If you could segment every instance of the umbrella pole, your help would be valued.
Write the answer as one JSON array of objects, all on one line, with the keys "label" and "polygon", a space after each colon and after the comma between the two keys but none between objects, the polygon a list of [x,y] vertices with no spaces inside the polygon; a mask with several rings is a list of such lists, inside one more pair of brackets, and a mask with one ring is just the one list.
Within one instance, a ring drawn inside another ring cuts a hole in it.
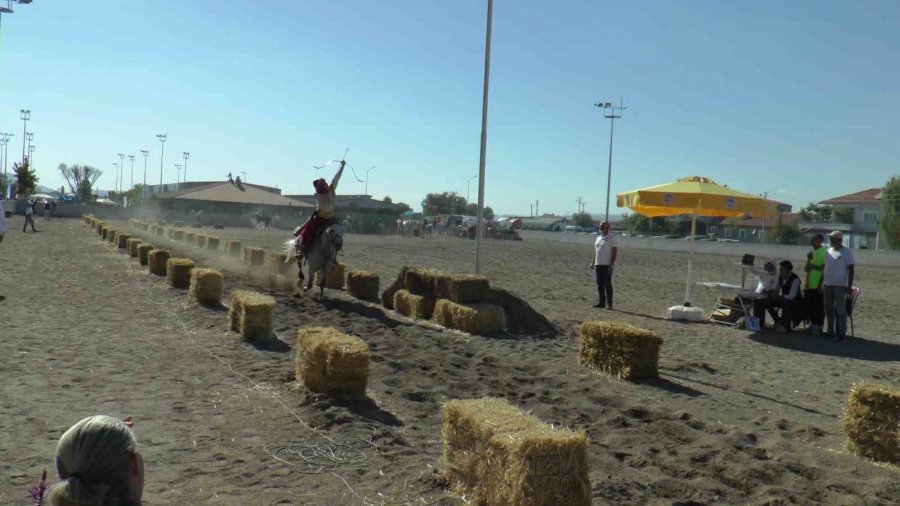
[{"label": "umbrella pole", "polygon": [[684,307],[691,307],[691,296],[692,274],[693,261],[694,243],[696,232],[696,214],[691,214],[691,225],[688,266],[687,273],[687,278],[685,294],[685,300]]}]

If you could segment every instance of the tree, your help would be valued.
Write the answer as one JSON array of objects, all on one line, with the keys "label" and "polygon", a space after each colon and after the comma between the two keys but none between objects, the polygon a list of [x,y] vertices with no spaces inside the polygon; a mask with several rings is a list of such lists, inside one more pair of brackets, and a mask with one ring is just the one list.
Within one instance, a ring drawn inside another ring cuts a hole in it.
[{"label": "tree", "polygon": [[466,203],[465,198],[453,192],[445,192],[441,193],[429,193],[422,202],[423,213],[427,215],[442,214],[458,214],[463,212],[466,208]]},{"label": "tree", "polygon": [[397,210],[401,213],[411,210],[411,208],[408,204],[401,202],[397,204]]},{"label": "tree", "polygon": [[92,193],[93,186],[102,173],[100,170],[88,165],[78,165],[68,166],[63,162],[57,167],[65,179],[71,191],[80,202],[91,202],[93,198]]},{"label": "tree", "polygon": [[836,223],[853,223],[854,219],[854,213],[852,208],[837,208],[832,210],[832,220]]},{"label": "tree", "polygon": [[389,203],[387,204],[393,203],[392,198],[389,196],[385,196],[382,201],[384,203]]},{"label": "tree", "polygon": [[820,206],[811,202],[807,207],[800,210],[800,214],[803,220],[807,222],[821,223],[824,222],[830,222],[832,215],[832,208],[829,206]]},{"label": "tree", "polygon": [[[468,216],[477,216],[477,203],[470,203],[465,211]],[[484,212],[484,219],[489,220],[493,220],[495,216],[494,212],[491,207],[485,205]]]},{"label": "tree", "polygon": [[900,250],[900,177],[892,177],[886,184],[882,191],[880,202],[881,211],[880,226],[883,239],[887,244],[890,249]]},{"label": "tree", "polygon": [[590,227],[594,226],[593,219],[589,213],[585,212],[580,212],[573,215],[573,221],[576,226],[583,227]]},{"label": "tree", "polygon": [[38,178],[30,167],[27,159],[19,163],[14,163],[13,170],[17,180],[17,184],[16,193],[23,195],[27,195],[34,191]]},{"label": "tree", "polygon": [[769,238],[771,242],[787,245],[798,245],[802,243],[803,236],[798,223],[787,223],[777,227]]},{"label": "tree", "polygon": [[651,229],[651,224],[650,219],[645,216],[636,213],[634,214],[625,214],[622,216],[621,223],[626,230],[630,233],[633,234],[649,232]]}]

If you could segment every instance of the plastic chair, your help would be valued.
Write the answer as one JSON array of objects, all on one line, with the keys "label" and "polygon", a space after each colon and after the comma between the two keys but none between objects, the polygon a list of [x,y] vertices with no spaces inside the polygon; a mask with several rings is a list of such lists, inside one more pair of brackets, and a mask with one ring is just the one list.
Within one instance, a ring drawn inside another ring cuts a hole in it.
[{"label": "plastic chair", "polygon": [[861,292],[860,288],[854,285],[851,290],[850,297],[846,300],[847,316],[850,322],[851,330],[851,336],[855,337],[853,325],[853,311]]}]

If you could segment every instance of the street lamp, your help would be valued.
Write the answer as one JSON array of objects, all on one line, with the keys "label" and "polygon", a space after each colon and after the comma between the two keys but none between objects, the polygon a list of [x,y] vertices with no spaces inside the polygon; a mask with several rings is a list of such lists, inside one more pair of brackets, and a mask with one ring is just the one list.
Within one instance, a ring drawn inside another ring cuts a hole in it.
[{"label": "street lamp", "polygon": [[19,111],[21,112],[20,117],[23,121],[23,140],[22,161],[25,162],[25,153],[27,137],[27,123],[31,118],[31,111],[23,109]]},{"label": "street lamp", "polygon": [[161,148],[160,171],[160,184],[159,191],[162,192],[163,184],[163,173],[164,151],[164,144],[167,139],[167,134],[157,134],[156,136],[159,140],[161,144]]},{"label": "street lamp", "polygon": [[125,155],[121,153],[117,153],[117,155],[120,159],[120,163],[119,168],[120,172],[118,180],[118,187],[117,192],[122,193],[122,187],[124,186],[123,182],[124,170],[124,161]]},{"label": "street lamp", "polygon": [[145,159],[144,172],[143,181],[142,196],[147,197],[146,190],[147,192],[146,185],[147,164],[148,154],[149,156],[149,151],[145,149],[140,150]]},{"label": "street lamp", "polygon": [[34,171],[33,166],[33,153],[35,149],[35,147],[33,144],[29,144],[28,151],[28,163],[30,170]]},{"label": "street lamp", "polygon": [[472,180],[478,178],[477,174],[468,179],[467,186],[467,192],[466,203],[465,214],[468,215],[468,209],[470,193],[470,184]]},{"label": "street lamp", "polygon": [[182,164],[174,164],[176,168],[177,172],[176,183],[176,191],[180,191],[181,181],[181,176]]},{"label": "street lamp", "polygon": [[487,136],[487,125],[489,90],[490,62],[493,0],[487,0],[487,16],[483,94],[482,120],[479,171],[477,231],[476,242],[475,274],[481,274],[481,246],[483,231],[484,194],[485,186],[485,171]]},{"label": "street lamp", "polygon": [[611,172],[612,151],[613,143],[614,120],[622,117],[622,112],[626,109],[622,104],[621,98],[620,101],[620,105],[616,106],[609,102],[603,102],[595,104],[595,106],[604,110],[604,117],[611,120],[609,151],[608,173],[607,182],[606,207],[605,221],[609,222],[609,204],[610,194]]},{"label": "street lamp", "polygon": [[133,179],[133,171],[134,165],[135,155],[128,155],[128,157],[131,163],[130,172],[130,190],[134,188]]},{"label": "street lamp", "polygon": [[376,166],[372,166],[366,171],[365,190],[365,195],[368,196],[368,188],[369,172],[375,168],[376,168]]},{"label": "street lamp", "polygon": [[184,166],[184,168],[183,181],[186,182],[187,162],[190,156],[190,152],[183,152]]},{"label": "street lamp", "polygon": [[113,192],[118,193],[118,190],[116,189],[118,185],[118,182],[119,164],[116,162],[113,163],[115,169],[116,181],[114,185],[114,188]]},{"label": "street lamp", "polygon": [[2,133],[0,136],[2,136],[2,140],[3,150],[2,154],[3,166],[3,172],[5,177],[8,177],[7,169],[8,163],[8,143],[10,139],[15,134],[7,133]]}]

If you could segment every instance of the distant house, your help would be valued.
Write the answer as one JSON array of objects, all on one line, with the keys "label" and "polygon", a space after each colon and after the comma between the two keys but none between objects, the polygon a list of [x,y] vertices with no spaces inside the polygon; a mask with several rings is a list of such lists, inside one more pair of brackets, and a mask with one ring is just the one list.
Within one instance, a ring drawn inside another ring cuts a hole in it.
[{"label": "distant house", "polygon": [[244,184],[239,188],[230,182],[224,181],[159,195],[155,200],[163,217],[167,219],[180,220],[190,223],[198,221],[205,225],[220,223],[233,226],[252,226],[255,222],[252,215],[263,215],[273,218],[274,225],[286,228],[291,228],[299,224],[309,216],[316,206],[286,197],[250,184]]},{"label": "distant house", "polygon": [[555,216],[542,216],[538,217],[522,217],[522,230],[532,230],[543,231],[560,232],[564,230],[565,226],[569,224],[569,219],[565,217]]},{"label": "distant house", "polygon": [[[882,190],[878,188],[872,188],[862,191],[832,198],[818,202],[818,205],[831,206],[832,210],[849,209],[852,213],[853,218],[851,223],[808,224],[812,226],[819,226],[826,225],[845,233],[844,244],[850,248],[867,249],[878,249],[879,243],[880,201]],[[826,233],[832,230],[821,230]]]},{"label": "distant house", "polygon": [[709,232],[725,239],[732,239],[741,242],[765,242],[766,238],[771,236],[779,226],[794,223],[799,224],[801,218],[798,213],[782,213],[779,218],[762,219],[758,218],[724,218],[717,224],[708,226]]}]

